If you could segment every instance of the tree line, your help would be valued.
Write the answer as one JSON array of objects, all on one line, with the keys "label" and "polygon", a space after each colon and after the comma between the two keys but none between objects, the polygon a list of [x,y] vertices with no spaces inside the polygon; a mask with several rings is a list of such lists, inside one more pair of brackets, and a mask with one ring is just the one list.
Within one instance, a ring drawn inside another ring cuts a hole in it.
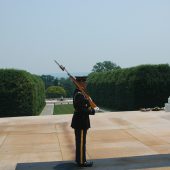
[{"label": "tree line", "polygon": [[[113,110],[136,110],[140,108],[154,107],[156,106],[163,107],[167,100],[170,95],[170,67],[168,64],[150,65],[142,65],[134,67],[128,68],[122,68],[111,62],[105,62],[101,63],[97,63],[90,74],[88,76],[88,84],[87,89],[90,95],[95,102],[99,107],[107,108]],[[45,103],[45,93],[47,98],[64,97],[72,97],[73,92],[75,87],[69,78],[57,78],[50,75],[45,75],[39,76],[33,75],[27,72],[22,70],[8,69],[0,69],[0,101],[1,105],[0,110],[0,117],[13,116],[38,115],[44,107]],[[110,64],[112,65],[110,68]]]},{"label": "tree line", "polygon": [[[69,98],[73,96],[73,91],[74,93],[75,86],[71,81],[69,78],[60,78],[60,79],[51,75],[42,75],[40,76],[43,81],[45,85],[46,93],[46,97],[48,98],[52,98],[67,97]],[[92,72],[104,72],[117,69],[120,69],[120,66],[119,66],[114,63],[110,61],[103,61],[105,62],[100,62],[96,63],[93,67]]]},{"label": "tree line", "polygon": [[[140,108],[157,107],[163,107],[167,100],[170,95],[170,66],[167,64],[149,65],[140,65],[135,67],[127,68],[122,68],[114,63],[109,61],[105,61],[97,63],[93,66],[92,72],[88,76],[88,84],[87,88],[90,95],[98,106],[106,108],[113,110],[135,110]],[[46,97],[56,97],[54,96],[49,96],[52,94],[47,95],[47,91],[50,88],[54,88],[49,90],[53,91],[55,87],[56,89],[54,90],[62,92],[61,87],[66,91],[61,93],[57,92],[57,95],[65,97],[72,97],[73,92],[75,88],[74,84],[73,84],[69,78],[63,78],[59,79],[54,77],[50,75],[44,75],[40,77],[43,78],[46,88]]]},{"label": "tree line", "polygon": [[56,77],[49,75],[42,75],[40,76],[43,81],[45,85],[46,95],[47,98],[51,98],[68,97],[68,98],[72,97],[74,89],[75,89],[74,85],[69,78],[60,78],[60,79]]}]

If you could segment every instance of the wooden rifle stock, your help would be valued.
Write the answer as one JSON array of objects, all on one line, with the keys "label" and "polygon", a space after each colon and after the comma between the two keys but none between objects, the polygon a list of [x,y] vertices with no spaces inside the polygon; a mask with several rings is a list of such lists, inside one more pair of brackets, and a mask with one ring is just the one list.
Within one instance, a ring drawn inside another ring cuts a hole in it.
[{"label": "wooden rifle stock", "polygon": [[97,110],[99,109],[95,103],[93,101],[90,96],[86,93],[84,89],[78,82],[75,77],[74,77],[65,69],[66,68],[61,65],[55,60],[53,61],[60,67],[62,71],[66,71],[68,75],[71,80],[75,85],[83,94],[89,102],[90,106],[94,109],[98,109]]}]

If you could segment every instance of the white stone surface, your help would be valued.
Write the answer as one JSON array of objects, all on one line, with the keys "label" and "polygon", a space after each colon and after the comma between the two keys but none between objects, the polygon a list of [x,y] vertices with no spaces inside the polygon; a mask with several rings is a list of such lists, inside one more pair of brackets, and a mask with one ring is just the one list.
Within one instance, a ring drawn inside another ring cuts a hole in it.
[{"label": "white stone surface", "polygon": [[170,96],[168,99],[168,103],[165,103],[165,110],[166,112],[170,112]]},{"label": "white stone surface", "polygon": [[[102,159],[111,158],[115,159],[112,169],[121,170],[131,169],[164,170],[170,170],[170,165],[169,161],[170,153],[170,113],[163,111],[150,111],[146,112],[134,111],[128,111],[126,112],[110,112],[100,113],[90,117],[91,121],[91,128],[88,132],[87,139],[87,159],[94,159],[95,161]],[[0,170],[42,170],[77,169],[76,167],[66,168],[61,166],[61,161],[71,161],[68,163],[74,163],[75,155],[75,140],[74,131],[70,126],[72,118],[71,114],[67,115],[56,115],[40,116],[20,117],[0,118]],[[141,166],[131,167],[132,164],[138,163],[138,161],[134,160],[134,156],[139,156]],[[101,165],[97,161],[94,165],[95,169],[100,170]],[[102,163],[103,170],[108,169],[108,163]],[[60,166],[56,168],[56,162],[60,162]],[[118,161],[118,158],[123,158],[123,161]],[[49,166],[45,166],[43,165],[49,162]],[[22,164],[27,165],[27,168],[23,167]],[[117,169],[120,164],[122,167]],[[161,162],[161,166],[157,165]],[[149,163],[149,167],[145,166]],[[41,165],[40,169],[37,165]],[[161,155],[164,155],[163,159]]]},{"label": "white stone surface", "polygon": [[49,115],[53,115],[54,105],[55,104],[46,103],[46,105],[41,113],[41,116]]}]

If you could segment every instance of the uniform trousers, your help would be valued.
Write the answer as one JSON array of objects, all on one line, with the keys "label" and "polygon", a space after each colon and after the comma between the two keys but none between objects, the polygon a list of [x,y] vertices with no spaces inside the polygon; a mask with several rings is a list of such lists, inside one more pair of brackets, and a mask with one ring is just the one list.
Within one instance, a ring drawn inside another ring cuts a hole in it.
[{"label": "uniform trousers", "polygon": [[79,164],[84,164],[82,163],[86,162],[86,139],[87,129],[75,129],[75,133],[76,149],[76,162]]}]

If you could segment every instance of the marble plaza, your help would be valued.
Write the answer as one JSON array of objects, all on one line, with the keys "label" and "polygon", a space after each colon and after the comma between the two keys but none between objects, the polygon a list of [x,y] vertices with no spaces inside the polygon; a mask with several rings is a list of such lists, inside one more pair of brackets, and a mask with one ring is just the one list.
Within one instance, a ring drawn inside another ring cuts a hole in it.
[{"label": "marble plaza", "polygon": [[[89,159],[98,160],[108,158],[116,158],[114,159],[125,157],[130,158],[136,156],[142,156],[140,157],[151,155],[170,154],[170,112],[160,111],[151,111],[147,112],[133,111],[128,112],[111,112],[99,113],[94,116],[91,116],[91,128],[88,132],[87,139],[87,158]],[[74,154],[75,150],[74,139],[74,132],[70,125],[72,115],[62,115],[56,116],[51,115],[47,116],[22,117],[6,118],[0,118],[0,170],[17,170],[17,165],[24,163],[44,162],[65,161],[74,162]],[[169,165],[161,167],[157,166],[158,167],[149,167],[149,169],[170,169]],[[123,168],[124,164],[121,165]]]}]

